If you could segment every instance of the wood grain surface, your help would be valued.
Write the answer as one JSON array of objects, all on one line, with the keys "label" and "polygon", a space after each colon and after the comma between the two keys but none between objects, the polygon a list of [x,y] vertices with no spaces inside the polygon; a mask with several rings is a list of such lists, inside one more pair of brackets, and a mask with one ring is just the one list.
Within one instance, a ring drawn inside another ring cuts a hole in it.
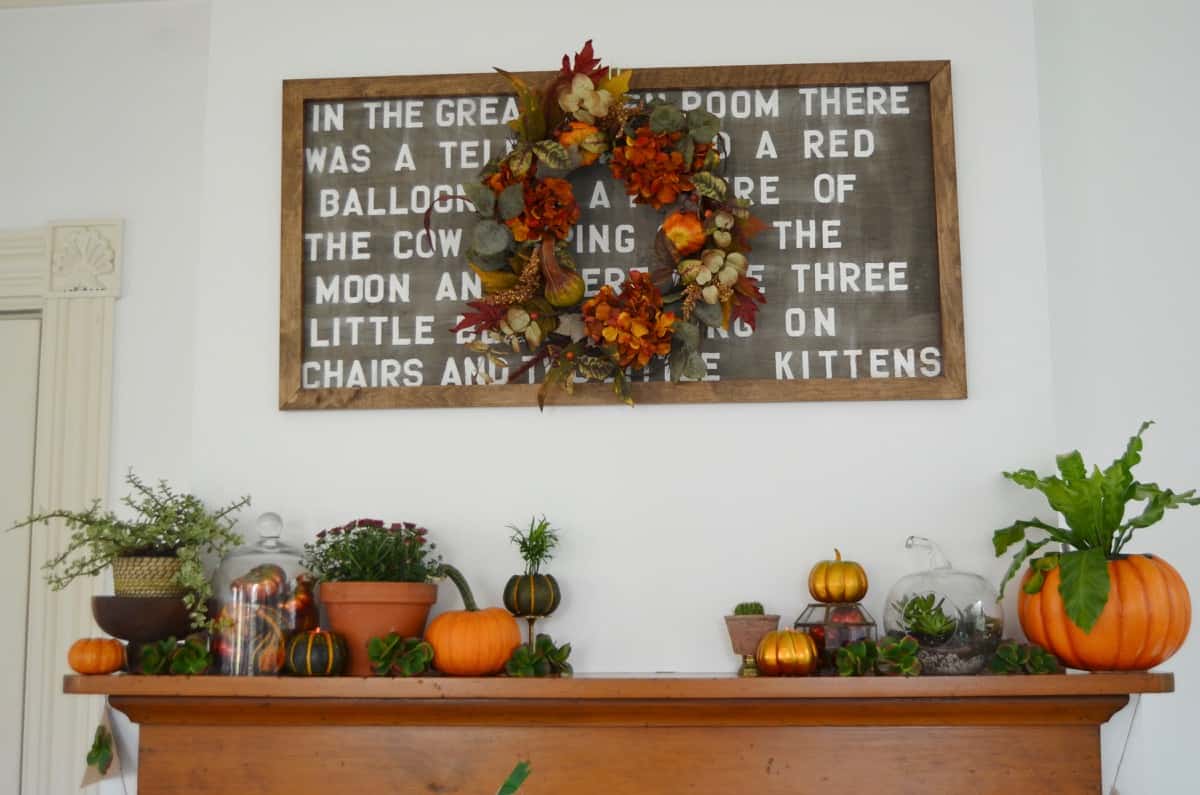
[{"label": "wood grain surface", "polygon": [[723,675],[587,676],[566,679],[452,678],[386,679],[342,678],[67,676],[64,692],[109,695],[111,705],[141,724],[138,785],[141,795],[240,793],[492,793],[518,760],[528,760],[534,770],[521,795],[615,793],[812,793],[877,790],[882,781],[891,793],[1096,793],[1100,785],[1099,725],[1127,703],[1129,693],[1168,693],[1175,687],[1170,673],[1103,673],[1054,676],[974,677],[740,679]]}]

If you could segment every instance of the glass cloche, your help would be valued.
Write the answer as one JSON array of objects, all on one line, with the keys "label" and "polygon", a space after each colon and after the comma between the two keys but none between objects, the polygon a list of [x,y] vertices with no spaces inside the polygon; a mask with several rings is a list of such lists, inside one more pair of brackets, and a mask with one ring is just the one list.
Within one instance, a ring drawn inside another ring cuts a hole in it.
[{"label": "glass cloche", "polygon": [[925,551],[928,556],[928,568],[901,578],[888,592],[883,619],[885,632],[890,636],[910,635],[918,641],[921,672],[926,675],[966,675],[979,673],[985,668],[1000,642],[1003,631],[1003,612],[994,587],[982,576],[953,568],[934,542],[918,536],[909,536],[905,548]]},{"label": "glass cloche", "polygon": [[264,513],[256,519],[257,541],[232,551],[223,560],[214,578],[214,595],[218,619],[214,648],[218,669],[223,675],[275,675],[281,673],[284,666],[287,640],[295,632],[316,629],[318,621],[313,578],[301,565],[301,551],[281,541],[283,522],[277,513]]}]

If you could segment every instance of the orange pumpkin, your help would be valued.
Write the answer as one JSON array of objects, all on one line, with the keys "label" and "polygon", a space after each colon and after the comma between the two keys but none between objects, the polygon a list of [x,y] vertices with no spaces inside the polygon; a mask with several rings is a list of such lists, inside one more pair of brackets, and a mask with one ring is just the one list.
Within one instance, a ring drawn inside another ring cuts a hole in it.
[{"label": "orange pumpkin", "polygon": [[68,666],[79,674],[90,675],[107,675],[122,669],[125,664],[125,647],[120,641],[109,638],[84,638],[74,642],[68,652]]},{"label": "orange pumpkin", "polygon": [[767,633],[760,642],[755,655],[756,665],[761,674],[769,676],[806,675],[813,673],[816,669],[819,661],[819,654],[814,640],[808,633],[794,630],[780,630]]},{"label": "orange pumpkin", "polygon": [[[1178,572],[1162,559],[1151,555],[1127,555],[1108,562],[1110,589],[1108,601],[1090,632],[1085,632],[1074,624],[1066,614],[1059,590],[1060,572],[1057,568],[1046,573],[1042,591],[1031,595],[1021,589],[1018,606],[1019,619],[1028,639],[1054,653],[1065,666],[1085,670],[1146,670],[1164,662],[1178,650],[1186,638],[1190,624],[1191,604],[1187,587]],[[1022,580],[1022,587],[1033,572],[1029,569]]]},{"label": "orange pumpkin", "polygon": [[812,569],[809,578],[809,589],[811,596],[819,602],[828,603],[851,603],[861,601],[866,595],[869,585],[867,574],[861,565],[852,561],[843,561],[839,550],[835,549],[835,560],[818,562]]},{"label": "orange pumpkin", "polygon": [[424,637],[434,650],[433,666],[442,673],[461,676],[478,676],[495,674],[502,670],[521,640],[519,626],[511,614],[503,608],[479,609],[468,585],[460,572],[451,566],[444,566],[445,575],[458,587],[465,606],[464,610],[445,612],[435,618],[427,628]]}]

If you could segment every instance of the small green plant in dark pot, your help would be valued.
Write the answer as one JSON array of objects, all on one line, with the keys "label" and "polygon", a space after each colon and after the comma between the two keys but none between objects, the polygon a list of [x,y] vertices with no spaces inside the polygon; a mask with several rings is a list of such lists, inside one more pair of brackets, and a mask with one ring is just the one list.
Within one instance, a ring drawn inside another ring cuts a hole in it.
[{"label": "small green plant in dark pot", "polygon": [[558,531],[544,517],[531,519],[527,530],[510,525],[512,533],[511,540],[517,547],[525,565],[525,573],[511,576],[505,586],[503,600],[505,608],[515,616],[525,618],[530,622],[530,645],[533,641],[532,628],[534,620],[551,615],[561,603],[561,589],[553,575],[541,572],[542,565],[550,561],[559,542]]}]

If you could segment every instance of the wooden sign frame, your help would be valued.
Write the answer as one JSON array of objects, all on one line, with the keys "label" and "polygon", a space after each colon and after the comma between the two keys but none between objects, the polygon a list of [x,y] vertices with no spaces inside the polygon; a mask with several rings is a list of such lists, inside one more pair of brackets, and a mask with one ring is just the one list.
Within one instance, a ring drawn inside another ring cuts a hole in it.
[{"label": "wooden sign frame", "polygon": [[[673,383],[667,382],[633,383],[633,397],[639,403],[754,402],[865,400],[959,399],[967,397],[950,62],[944,61],[634,69],[633,89],[671,90],[864,85],[928,83],[929,95],[940,302],[942,374],[931,378],[773,380],[753,379]],[[303,311],[304,106],[306,102],[434,96],[510,95],[511,85],[496,73],[468,74],[290,80],[283,82],[282,120],[279,408],[284,409],[500,406],[535,406],[538,384],[302,389]],[[580,384],[571,398],[551,397],[554,402],[620,405],[608,384]],[[551,73],[522,73],[531,84],[543,80]]]}]

